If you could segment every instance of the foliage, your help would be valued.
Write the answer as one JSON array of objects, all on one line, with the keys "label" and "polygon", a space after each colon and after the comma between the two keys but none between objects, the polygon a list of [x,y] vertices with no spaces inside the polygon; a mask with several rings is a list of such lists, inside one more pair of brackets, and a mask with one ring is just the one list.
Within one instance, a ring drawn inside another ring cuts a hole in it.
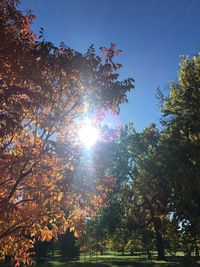
[{"label": "foliage", "polygon": [[62,44],[57,48],[51,43],[44,40],[42,31],[38,40],[29,27],[34,17],[30,12],[25,15],[17,9],[18,1],[12,0],[1,0],[0,5],[0,155],[0,255],[1,259],[8,255],[13,256],[17,267],[20,263],[31,264],[31,253],[35,240],[48,241],[57,237],[58,232],[64,232],[67,227],[76,226],[76,231],[80,229],[79,224],[102,200],[101,196],[102,192],[98,193],[98,189],[84,192],[84,179],[78,178],[82,182],[78,184],[75,179],[81,152],[77,137],[77,131],[83,117],[92,114],[102,109],[111,109],[119,113],[119,104],[127,101],[126,92],[133,88],[133,80],[129,79],[122,81],[118,81],[118,75],[116,71],[120,66],[114,62],[114,56],[119,53],[114,44],[108,49],[103,49],[105,60],[97,56],[92,45],[84,55]]},{"label": "foliage", "polygon": [[[128,125],[123,128],[118,139],[115,143],[115,150],[109,163],[108,173],[116,178],[118,187],[111,193],[106,208],[102,209],[100,216],[104,217],[104,225],[107,230],[106,239],[109,235],[113,248],[118,249],[114,244],[118,245],[120,240],[120,251],[135,249],[142,246],[146,249],[146,253],[150,258],[150,249],[156,248],[158,255],[158,259],[164,259],[166,250],[173,255],[180,249],[184,250],[185,254],[190,256],[193,250],[198,257],[199,253],[199,228],[200,184],[199,173],[200,169],[199,160],[200,156],[199,151],[199,104],[200,96],[199,92],[200,84],[200,56],[198,55],[191,59],[187,57],[183,57],[178,76],[178,82],[170,84],[170,94],[167,98],[161,94],[162,98],[162,110],[163,114],[162,121],[163,128],[159,131],[153,124],[145,128],[141,133],[137,133],[132,125]],[[150,244],[144,237],[150,235]],[[134,240],[139,240],[137,246],[134,246]],[[110,227],[113,220],[114,224]]]},{"label": "foliage", "polygon": [[188,239],[186,243],[191,243],[192,239],[196,249],[196,253],[198,256],[198,245],[200,222],[200,215],[199,211],[200,201],[200,152],[199,148],[200,142],[200,126],[199,122],[200,110],[199,104],[200,96],[200,54],[191,59],[188,57],[183,57],[180,67],[177,84],[172,83],[170,86],[170,96],[163,99],[163,118],[162,122],[164,126],[163,137],[163,146],[167,153],[164,158],[168,170],[166,179],[171,189],[171,194],[170,203],[172,207],[173,215],[174,219],[181,228],[184,235]]},{"label": "foliage", "polygon": [[[113,60],[122,52],[112,43],[110,48],[100,47],[101,56],[97,55],[93,44],[84,55],[68,47],[63,43],[58,47],[45,40],[42,28],[38,39],[30,27],[34,17],[30,11],[25,16],[18,8],[18,0],[1,0],[0,6],[0,178],[0,258],[13,257],[16,265],[31,264],[32,255],[35,242],[48,242],[65,233],[62,239],[64,244],[71,235],[71,231],[82,234],[81,247],[102,252],[106,246],[119,251],[132,253],[136,250],[145,250],[150,260],[152,250],[157,249],[158,259],[165,259],[165,251],[170,252],[173,256],[179,249],[183,249],[189,260],[192,252],[199,256],[200,226],[200,106],[200,54],[192,58],[182,57],[177,83],[170,83],[170,96],[164,96],[160,93],[162,105],[162,127],[160,131],[153,123],[146,128],[138,134],[131,123],[118,131],[105,126],[101,129],[103,142],[96,145],[93,154],[91,167],[83,152],[76,134],[85,117],[100,117],[108,108],[118,113],[120,104],[127,102],[126,93],[133,88],[133,79],[119,80],[118,70],[122,67]],[[63,255],[70,258],[69,254],[65,253],[63,244]]]}]

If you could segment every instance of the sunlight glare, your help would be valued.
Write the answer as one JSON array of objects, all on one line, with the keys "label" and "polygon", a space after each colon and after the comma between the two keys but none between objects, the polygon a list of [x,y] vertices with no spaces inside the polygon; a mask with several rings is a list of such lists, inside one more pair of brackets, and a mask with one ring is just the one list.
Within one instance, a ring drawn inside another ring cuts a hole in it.
[{"label": "sunlight glare", "polygon": [[81,128],[79,132],[79,136],[80,140],[87,149],[89,149],[95,144],[99,137],[99,130],[93,126],[91,121],[89,120],[88,119],[82,128]]}]

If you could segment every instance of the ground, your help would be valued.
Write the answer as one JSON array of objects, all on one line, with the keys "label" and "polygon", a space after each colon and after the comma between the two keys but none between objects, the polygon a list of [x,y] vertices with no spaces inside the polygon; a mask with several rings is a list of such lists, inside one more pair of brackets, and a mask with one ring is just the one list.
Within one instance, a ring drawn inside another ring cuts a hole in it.
[{"label": "ground", "polygon": [[62,260],[59,256],[55,254],[55,256],[50,258],[48,262],[41,263],[36,265],[36,267],[121,267],[119,266],[126,267],[181,267],[200,267],[200,259],[192,258],[192,264],[188,259],[183,257],[183,253],[179,252],[175,257],[168,256],[166,261],[156,261],[156,252],[153,256],[152,260],[147,260],[147,256],[139,254],[134,256],[115,254],[110,252],[103,255],[93,255],[91,258],[89,255],[85,256],[86,255],[81,255],[80,259],[76,261],[67,262]]}]

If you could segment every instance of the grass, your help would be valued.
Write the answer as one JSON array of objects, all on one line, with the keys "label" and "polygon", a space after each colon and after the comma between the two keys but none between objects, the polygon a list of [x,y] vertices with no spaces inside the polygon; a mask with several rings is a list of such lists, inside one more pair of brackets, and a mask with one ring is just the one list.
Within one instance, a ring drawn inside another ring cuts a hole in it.
[{"label": "grass", "polygon": [[166,257],[166,261],[158,261],[156,258],[156,253],[152,253],[152,260],[147,260],[146,256],[141,254],[136,255],[132,256],[128,255],[115,254],[112,252],[108,252],[103,255],[93,256],[86,255],[88,256],[81,255],[79,260],[67,262],[61,259],[58,254],[53,257],[51,257],[49,261],[44,263],[37,264],[36,267],[118,267],[122,266],[127,267],[191,267],[196,266],[200,267],[200,262],[193,263],[189,262],[183,257],[183,253],[177,253],[177,256],[174,257],[170,256]]},{"label": "grass", "polygon": [[[79,260],[67,262],[61,258],[59,253],[56,251],[54,256],[51,256],[48,261],[41,263],[36,264],[35,267],[200,267],[200,259],[195,259],[193,256],[192,261],[193,263],[186,258],[182,252],[177,253],[177,255],[173,257],[171,256],[167,256],[165,261],[158,261],[156,258],[157,255],[156,252],[152,252],[152,260],[148,260],[144,254],[139,253],[133,256],[126,254],[124,255],[110,251],[105,252],[103,255],[96,255],[91,256],[87,255],[86,256],[82,254],[79,259]],[[0,262],[0,266],[9,267],[4,264],[3,266]]]}]

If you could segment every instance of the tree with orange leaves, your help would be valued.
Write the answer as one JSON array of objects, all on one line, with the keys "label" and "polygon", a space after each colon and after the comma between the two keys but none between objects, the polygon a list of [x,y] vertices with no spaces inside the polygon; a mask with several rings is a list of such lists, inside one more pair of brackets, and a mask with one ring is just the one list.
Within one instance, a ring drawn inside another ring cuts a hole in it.
[{"label": "tree with orange leaves", "polygon": [[84,183],[79,176],[79,184],[75,179],[77,166],[80,158],[80,147],[77,138],[78,125],[86,112],[93,113],[97,110],[104,109],[111,109],[115,112],[119,112],[119,104],[127,101],[126,92],[133,88],[133,79],[119,81],[116,71],[122,66],[113,62],[113,58],[120,53],[113,43],[109,49],[101,48],[105,59],[98,57],[92,45],[86,54],[82,54],[62,44],[58,48],[49,42],[37,38],[30,29],[30,25],[34,17],[30,12],[25,15],[17,9],[18,1],[12,0],[0,0],[0,170],[1,174],[0,181],[0,255],[2,259],[7,255],[12,255],[16,265],[25,264],[30,264],[32,260],[31,253],[35,240],[49,240],[68,227],[78,227],[77,223],[84,219],[91,210],[102,200],[98,191],[84,193]]}]

